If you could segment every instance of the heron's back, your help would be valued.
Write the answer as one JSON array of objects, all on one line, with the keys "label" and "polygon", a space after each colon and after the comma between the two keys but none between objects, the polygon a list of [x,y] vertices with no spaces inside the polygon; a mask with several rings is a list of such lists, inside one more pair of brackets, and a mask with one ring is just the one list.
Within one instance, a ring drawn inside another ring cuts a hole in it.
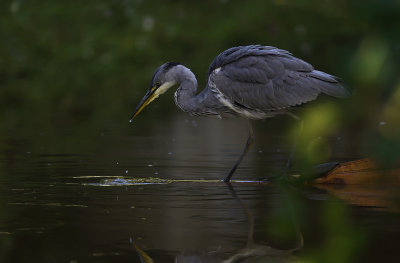
[{"label": "heron's back", "polygon": [[267,46],[251,45],[253,46],[242,46],[229,49],[219,54],[211,64],[209,70],[209,80],[207,86],[208,91],[204,91],[204,95],[211,92],[220,104],[239,115],[245,115],[250,118],[253,113],[255,119],[270,117],[274,115],[290,108],[313,100],[317,98],[319,94],[326,94],[333,97],[342,98],[347,96],[348,92],[343,86],[338,78],[329,74],[314,69],[312,65],[300,59],[294,57],[287,51]]}]

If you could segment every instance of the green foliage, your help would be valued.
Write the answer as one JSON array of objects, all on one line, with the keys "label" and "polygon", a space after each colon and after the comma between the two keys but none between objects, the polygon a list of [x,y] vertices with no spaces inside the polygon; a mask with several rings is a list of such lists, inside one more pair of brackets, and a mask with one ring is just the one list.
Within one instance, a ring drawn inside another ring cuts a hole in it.
[{"label": "green foliage", "polygon": [[[13,0],[0,3],[1,15],[0,97],[1,103],[0,110],[6,126],[28,125],[38,121],[44,124],[70,120],[76,125],[90,125],[106,127],[112,123],[125,122],[136,103],[145,91],[154,70],[159,64],[168,60],[179,61],[191,67],[198,76],[201,88],[204,84],[208,65],[219,52],[232,46],[256,43],[277,46],[288,50],[312,63],[318,68],[342,76],[350,88],[360,90],[372,86],[368,96],[379,95],[390,89],[398,68],[399,54],[394,52],[399,39],[395,25],[399,19],[395,12],[398,1],[251,1],[245,4],[240,1],[136,1],[132,0],[108,1],[29,1]],[[169,100],[163,100],[159,102],[168,112],[173,107]]]}]

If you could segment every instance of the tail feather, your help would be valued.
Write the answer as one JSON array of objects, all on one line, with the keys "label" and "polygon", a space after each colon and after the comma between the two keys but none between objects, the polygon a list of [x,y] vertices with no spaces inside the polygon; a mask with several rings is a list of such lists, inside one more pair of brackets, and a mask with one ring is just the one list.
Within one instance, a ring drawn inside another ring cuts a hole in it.
[{"label": "tail feather", "polygon": [[343,86],[342,82],[339,78],[321,71],[315,70],[313,70],[310,74],[310,76],[318,81],[318,85],[322,93],[326,94],[333,97],[341,98],[345,98],[349,96],[349,91]]}]

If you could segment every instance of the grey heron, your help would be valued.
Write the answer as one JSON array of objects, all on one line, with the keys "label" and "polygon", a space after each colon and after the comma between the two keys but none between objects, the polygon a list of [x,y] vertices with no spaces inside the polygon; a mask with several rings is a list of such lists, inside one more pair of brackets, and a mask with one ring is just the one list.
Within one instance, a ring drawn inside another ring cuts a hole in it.
[{"label": "grey heron", "polygon": [[[147,105],[174,86],[178,86],[174,96],[176,105],[185,112],[198,116],[215,116],[220,117],[237,116],[249,119],[249,133],[244,150],[224,180],[228,183],[236,169],[254,142],[253,130],[251,120],[256,120],[268,118],[283,114],[287,114],[294,118],[300,119],[290,111],[300,105],[314,100],[321,94],[339,98],[347,97],[348,93],[337,77],[314,69],[312,65],[294,56],[289,52],[272,46],[250,45],[233,47],[222,52],[212,62],[208,71],[208,80],[205,89],[196,95],[198,83],[195,76],[190,69],[179,63],[173,62],[168,62],[162,65],[155,71],[148,91],[140,102],[130,120],[136,117]],[[293,154],[296,143],[294,143],[288,164]]]}]

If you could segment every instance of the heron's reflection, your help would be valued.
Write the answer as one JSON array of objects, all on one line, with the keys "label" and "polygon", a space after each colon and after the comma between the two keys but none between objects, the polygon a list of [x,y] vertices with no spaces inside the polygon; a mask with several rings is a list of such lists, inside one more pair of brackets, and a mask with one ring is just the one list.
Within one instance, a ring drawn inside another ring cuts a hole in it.
[{"label": "heron's reflection", "polygon": [[[218,263],[255,262],[295,262],[299,260],[292,253],[303,248],[303,237],[297,222],[296,217],[292,215],[293,224],[296,231],[296,243],[291,249],[279,249],[258,243],[254,241],[254,216],[243,201],[240,199],[231,183],[226,183],[226,185],[233,197],[237,202],[246,216],[248,221],[248,229],[246,246],[227,257],[219,251],[204,252],[196,251],[184,251],[177,255],[174,262],[179,263]],[[142,250],[134,243],[135,248],[140,258],[141,262],[146,263],[150,263],[154,262],[152,258]]]}]

